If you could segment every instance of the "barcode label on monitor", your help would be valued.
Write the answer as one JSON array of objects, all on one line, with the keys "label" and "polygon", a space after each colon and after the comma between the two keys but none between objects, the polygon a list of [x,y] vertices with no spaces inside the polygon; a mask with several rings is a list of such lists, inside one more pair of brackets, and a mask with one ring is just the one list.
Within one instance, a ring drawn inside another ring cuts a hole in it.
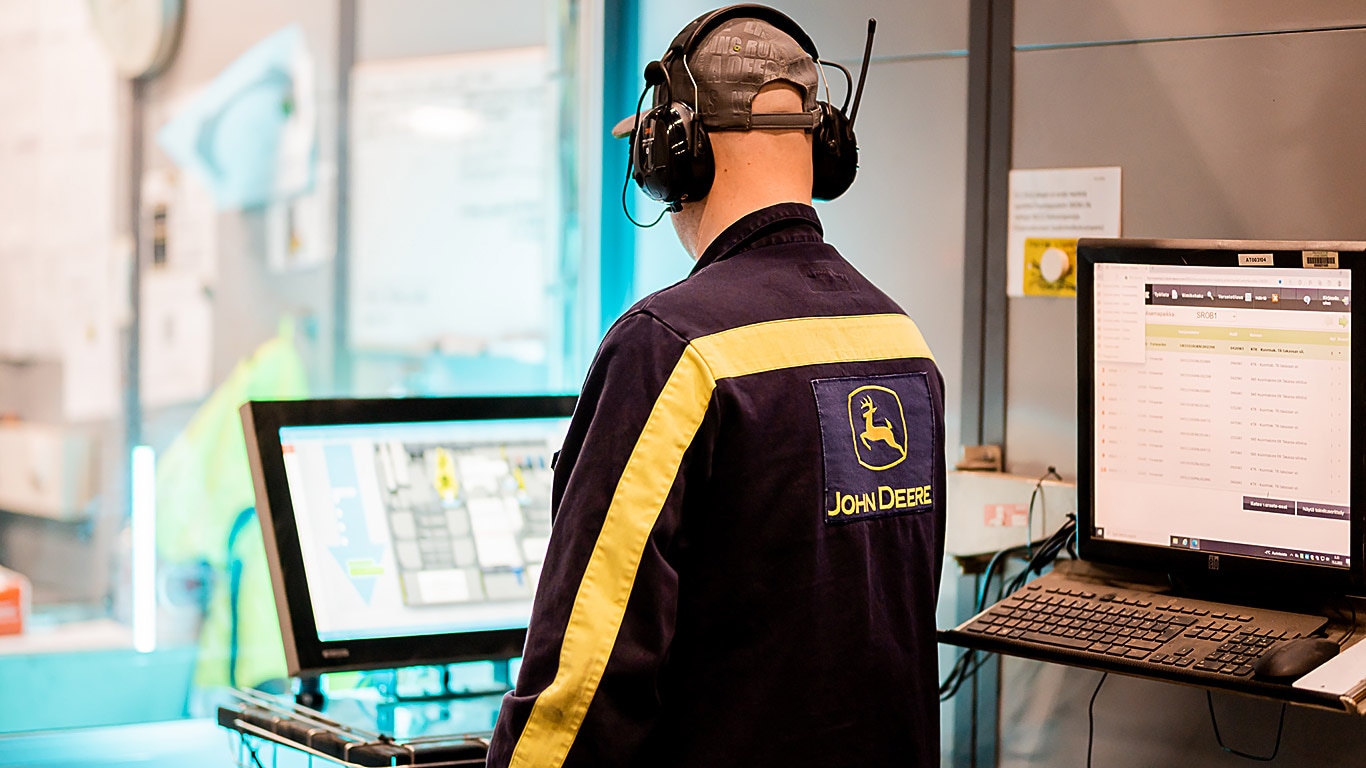
[{"label": "barcode label on monitor", "polygon": [[1339,268],[1339,263],[1338,252],[1332,251],[1302,251],[1303,268],[1335,269]]}]

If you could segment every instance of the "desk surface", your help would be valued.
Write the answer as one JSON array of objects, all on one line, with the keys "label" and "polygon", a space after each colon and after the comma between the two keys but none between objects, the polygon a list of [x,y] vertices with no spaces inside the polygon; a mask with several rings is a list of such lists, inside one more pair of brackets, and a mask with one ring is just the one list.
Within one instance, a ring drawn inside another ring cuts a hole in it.
[{"label": "desk surface", "polygon": [[0,655],[25,655],[129,649],[133,649],[132,632],[128,626],[109,619],[83,621],[36,627],[20,635],[0,636]]}]

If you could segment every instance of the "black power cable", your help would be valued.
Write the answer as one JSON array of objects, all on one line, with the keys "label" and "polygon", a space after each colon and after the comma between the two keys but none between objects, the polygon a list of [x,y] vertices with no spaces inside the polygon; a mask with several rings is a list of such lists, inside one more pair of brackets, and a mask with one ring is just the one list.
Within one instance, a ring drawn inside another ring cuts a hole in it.
[{"label": "black power cable", "polygon": [[1092,764],[1092,754],[1095,728],[1094,715],[1094,706],[1099,693],[1101,689],[1108,677],[1108,672],[1102,674],[1090,699],[1088,706],[1088,731],[1086,768],[1091,768]]},{"label": "black power cable", "polygon": [[[974,604],[974,613],[979,613],[987,607],[991,583],[998,570],[1002,571],[996,593],[996,601],[1022,588],[1033,575],[1038,575],[1065,549],[1075,558],[1074,546],[1076,529],[1076,515],[1069,514],[1065,523],[1047,539],[1001,550],[992,557],[983,573]],[[941,701],[947,701],[959,692],[964,684],[994,655],[968,650],[959,656],[941,684],[939,691]],[[1005,562],[1017,557],[1026,563],[1026,567],[1007,583],[1003,572]]]},{"label": "black power cable", "polygon": [[245,746],[252,760],[252,762],[256,768],[264,768],[264,767],[259,757],[258,748],[248,740],[248,736],[245,734],[241,734],[242,742]]},{"label": "black power cable", "polygon": [[[1049,465],[1045,474],[1044,474],[1037,480],[1034,488],[1031,494],[1027,515],[1027,538],[1032,536],[1033,528],[1032,524],[1033,520],[1033,511],[1036,498],[1042,499],[1042,483],[1051,477],[1061,481],[1062,477],[1057,472],[1054,466]],[[1041,506],[1046,510],[1046,504],[1041,502]],[[1028,555],[1032,558],[1033,554],[1031,550]]]}]

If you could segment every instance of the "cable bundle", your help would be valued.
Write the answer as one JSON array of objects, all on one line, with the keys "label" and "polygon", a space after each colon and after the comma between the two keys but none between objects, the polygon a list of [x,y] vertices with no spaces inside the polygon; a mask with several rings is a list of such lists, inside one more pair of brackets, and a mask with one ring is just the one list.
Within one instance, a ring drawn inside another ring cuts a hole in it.
[{"label": "cable bundle", "polygon": [[[1076,559],[1075,547],[1077,524],[1075,515],[1068,513],[1066,522],[1048,538],[1001,550],[992,557],[982,575],[974,606],[974,615],[986,609],[991,582],[999,570],[1003,572],[994,602],[1020,589],[1033,577],[1039,575],[1066,549],[1070,558]],[[991,655],[970,650],[960,656],[940,686],[939,693],[941,701],[946,701],[956,695],[964,683],[970,680]],[[1017,558],[1027,563],[1026,567],[1008,582],[1004,581],[1004,566],[1011,558]]]}]

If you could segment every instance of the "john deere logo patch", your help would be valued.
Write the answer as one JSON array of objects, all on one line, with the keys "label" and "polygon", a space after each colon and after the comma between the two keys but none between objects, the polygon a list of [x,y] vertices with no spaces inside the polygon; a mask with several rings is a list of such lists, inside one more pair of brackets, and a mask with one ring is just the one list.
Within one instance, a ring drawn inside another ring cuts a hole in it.
[{"label": "john deere logo patch", "polygon": [[824,473],[823,519],[828,525],[930,510],[935,504],[934,473],[934,448],[940,438],[935,433],[934,410],[925,372],[884,376],[813,380],[812,384],[821,427]]}]

